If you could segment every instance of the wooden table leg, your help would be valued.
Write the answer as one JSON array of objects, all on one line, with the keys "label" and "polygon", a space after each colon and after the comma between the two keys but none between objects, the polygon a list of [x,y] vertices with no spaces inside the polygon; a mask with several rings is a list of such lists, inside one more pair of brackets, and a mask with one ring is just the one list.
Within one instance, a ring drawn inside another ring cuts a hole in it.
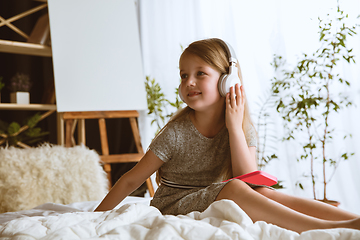
[{"label": "wooden table leg", "polygon": [[66,137],[65,142],[65,147],[71,147],[72,145],[72,136],[71,131],[72,133],[72,128],[74,120],[73,119],[69,119],[65,121],[65,126],[66,124],[65,129],[66,132],[65,137]]},{"label": "wooden table leg", "polygon": [[85,127],[85,119],[79,119],[78,122],[78,144],[84,144],[82,145],[86,146],[86,142]]},{"label": "wooden table leg", "polygon": [[63,113],[59,113],[58,111],[57,116],[57,139],[58,145],[64,146],[65,145],[64,134],[64,121],[63,116],[62,118]]}]

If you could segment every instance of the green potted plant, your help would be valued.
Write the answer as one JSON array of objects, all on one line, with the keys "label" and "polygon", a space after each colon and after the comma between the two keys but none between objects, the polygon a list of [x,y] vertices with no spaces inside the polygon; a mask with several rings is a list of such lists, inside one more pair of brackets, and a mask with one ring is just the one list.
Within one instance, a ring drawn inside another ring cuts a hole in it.
[{"label": "green potted plant", "polygon": [[23,121],[22,126],[17,122],[8,123],[4,121],[0,120],[0,145],[5,144],[8,146],[18,146],[26,148],[31,147],[28,145],[33,145],[41,141],[42,141],[43,137],[49,133],[47,132],[43,132],[41,128],[37,127],[37,123],[41,120],[41,116],[38,112],[36,114],[28,118]]},{"label": "green potted plant", "polygon": [[[315,53],[310,55],[304,54],[300,60],[294,66],[289,68],[286,64],[285,60],[280,56],[275,56],[272,64],[278,76],[272,79],[272,89],[277,98],[277,109],[284,121],[284,125],[286,130],[284,140],[295,140],[302,145],[302,154],[297,160],[308,160],[310,164],[309,173],[307,175],[311,177],[314,199],[319,199],[316,193],[317,176],[315,172],[316,167],[320,167],[322,173],[321,182],[323,185],[323,195],[320,200],[328,202],[327,189],[328,184],[333,176],[335,171],[343,160],[346,160],[355,153],[343,152],[339,153],[338,156],[331,156],[328,152],[329,144],[335,135],[337,129],[330,125],[330,119],[341,110],[352,105],[351,101],[343,94],[338,95],[334,93],[334,89],[341,87],[346,88],[350,88],[350,83],[347,81],[338,73],[337,68],[341,62],[350,63],[355,62],[352,50],[347,47],[347,39],[355,34],[356,29],[358,25],[348,27],[346,24],[347,15],[338,6],[335,16],[328,14],[326,20],[319,19],[319,40],[320,46]],[[303,188],[302,184],[298,183],[299,188]],[[351,136],[344,134],[344,138]],[[329,174],[329,168],[333,171]]]},{"label": "green potted plant", "polygon": [[32,85],[29,75],[22,73],[16,73],[10,80],[9,88],[11,92],[10,95],[10,101],[11,103],[24,104],[29,104],[30,102],[30,94],[29,92]]},{"label": "green potted plant", "polygon": [[4,87],[5,85],[6,84],[2,82],[3,77],[0,77],[0,104],[1,102],[1,91]]},{"label": "green potted plant", "polygon": [[[181,108],[183,103],[180,99],[178,93],[178,88],[175,89],[176,98],[175,99],[175,103],[165,98],[165,94],[163,93],[161,88],[159,84],[153,79],[148,76],[146,76],[145,86],[147,94],[148,114],[153,117],[152,122],[151,120],[151,125],[155,123],[157,126],[157,133],[161,129],[174,113]],[[168,110],[169,105],[175,110],[169,113]]]}]

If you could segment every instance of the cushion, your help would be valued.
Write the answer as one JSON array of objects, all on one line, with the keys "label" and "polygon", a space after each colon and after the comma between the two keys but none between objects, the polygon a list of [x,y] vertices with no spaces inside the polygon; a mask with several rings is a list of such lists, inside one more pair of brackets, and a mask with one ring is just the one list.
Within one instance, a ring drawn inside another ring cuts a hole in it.
[{"label": "cushion", "polygon": [[108,183],[106,175],[100,163],[100,157],[94,150],[90,150],[83,145],[70,148],[54,145],[45,144],[35,148],[23,149],[12,147],[0,148],[0,213],[12,211],[26,210],[48,202],[66,204],[76,202],[101,200],[106,195],[108,187]]}]

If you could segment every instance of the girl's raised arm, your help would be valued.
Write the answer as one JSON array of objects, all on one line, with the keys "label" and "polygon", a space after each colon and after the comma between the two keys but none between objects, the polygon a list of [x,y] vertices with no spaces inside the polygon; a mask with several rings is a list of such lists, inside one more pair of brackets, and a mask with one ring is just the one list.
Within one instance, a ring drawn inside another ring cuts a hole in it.
[{"label": "girl's raised arm", "polygon": [[[243,87],[236,84],[235,87],[231,87],[230,92],[226,97],[226,125],[228,129],[229,133],[230,148],[231,152],[232,167],[233,177],[239,176],[257,170],[256,155],[256,147],[248,147],[245,136],[245,134],[242,128],[242,124],[244,116],[245,102],[245,97]],[[237,97],[235,97],[235,92],[236,94]]]},{"label": "girl's raised arm", "polygon": [[146,179],[150,177],[153,173],[161,167],[164,162],[157,157],[150,149],[137,164],[129,171],[122,176],[115,184],[107,195],[100,204],[94,211],[105,211],[110,210],[117,206],[122,200],[139,187],[144,183]]}]

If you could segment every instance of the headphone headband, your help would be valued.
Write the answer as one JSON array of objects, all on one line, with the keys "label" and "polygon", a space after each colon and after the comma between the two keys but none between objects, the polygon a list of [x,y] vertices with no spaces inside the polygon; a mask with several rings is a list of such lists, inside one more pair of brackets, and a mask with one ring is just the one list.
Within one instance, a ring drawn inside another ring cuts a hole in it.
[{"label": "headphone headband", "polygon": [[235,63],[236,65],[237,61],[237,58],[235,52],[230,44],[229,45],[226,41],[219,39],[219,40],[223,42],[224,45],[229,56],[229,63]]},{"label": "headphone headband", "polygon": [[218,82],[218,89],[221,96],[226,97],[226,94],[230,91],[230,87],[234,87],[236,83],[241,85],[241,81],[238,75],[237,60],[235,52],[231,46],[231,45],[224,41],[220,39],[223,43],[228,54],[229,58],[229,70],[228,74],[223,74],[220,78]]}]

